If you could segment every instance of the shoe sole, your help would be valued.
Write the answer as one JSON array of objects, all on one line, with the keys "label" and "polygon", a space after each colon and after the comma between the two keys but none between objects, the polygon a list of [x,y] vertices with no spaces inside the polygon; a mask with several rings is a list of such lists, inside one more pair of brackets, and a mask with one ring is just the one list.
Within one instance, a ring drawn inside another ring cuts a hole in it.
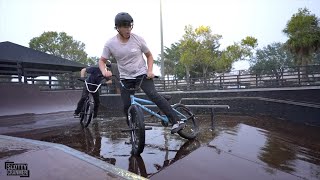
[{"label": "shoe sole", "polygon": [[185,125],[185,124],[181,126],[180,126],[177,128],[173,130],[171,130],[171,134],[174,134],[178,132],[183,129],[184,129]]}]

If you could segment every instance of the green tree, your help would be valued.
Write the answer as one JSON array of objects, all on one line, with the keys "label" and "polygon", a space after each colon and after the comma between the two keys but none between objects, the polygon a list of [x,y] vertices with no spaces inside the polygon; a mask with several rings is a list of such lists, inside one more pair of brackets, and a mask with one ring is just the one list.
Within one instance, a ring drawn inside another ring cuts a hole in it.
[{"label": "green tree", "polygon": [[296,65],[304,66],[302,70],[305,78],[307,78],[306,74],[306,70],[305,66],[312,63],[313,57],[312,59],[313,54],[319,50],[320,44],[320,32],[319,19],[306,8],[300,8],[297,13],[293,15],[286,25],[285,29],[282,31],[290,38],[286,42],[286,47],[296,56],[295,61]]},{"label": "green tree", "polygon": [[64,32],[59,32],[61,33],[50,31],[42,33],[39,37],[35,37],[30,40],[29,45],[30,48],[44,52],[50,54],[70,60],[78,62],[83,64],[90,65],[91,65],[92,62],[90,58],[87,58],[87,54],[84,50],[85,48],[85,44],[79,41],[74,40],[73,37],[68,35]]},{"label": "green tree", "polygon": [[272,75],[277,78],[276,79],[278,84],[280,84],[280,80],[283,75],[284,70],[289,67],[293,67],[293,57],[291,53],[285,49],[282,43],[273,43],[269,45],[267,45],[267,46],[257,50],[256,53],[255,57],[250,60],[251,65],[249,70],[253,73],[258,74],[256,75],[268,74]]},{"label": "green tree", "polygon": [[217,56],[218,52],[219,45],[220,47],[219,41],[222,37],[221,35],[213,34],[209,26],[200,26],[194,30],[191,25],[185,26],[185,33],[180,41],[180,60],[181,64],[185,67],[185,76],[188,82],[190,77],[206,77],[209,69],[214,69],[214,61]]},{"label": "green tree", "polygon": [[314,56],[314,62],[313,60],[314,64],[320,65],[320,51],[319,53],[315,53]]},{"label": "green tree", "polygon": [[[178,70],[179,69],[178,66],[182,66],[179,60],[180,60],[180,56],[181,57],[179,49],[180,45],[179,43],[173,43],[169,49],[169,47],[165,47],[164,52],[164,66],[165,70],[164,71],[167,76],[173,75],[176,79],[177,78],[179,73]],[[155,64],[159,65],[159,67],[161,63],[160,56],[160,54],[157,60],[155,60]]]},{"label": "green tree", "polygon": [[223,37],[222,36],[217,34],[212,34],[211,28],[207,26],[201,26],[195,29],[196,37],[196,42],[198,45],[196,60],[197,65],[201,68],[203,77],[206,77],[209,68],[210,68],[214,67],[215,63],[214,63],[216,58],[217,58],[218,53],[218,49],[220,46],[219,40]]},{"label": "green tree", "polygon": [[250,59],[253,55],[253,50],[257,47],[258,43],[256,38],[249,36],[247,36],[247,37],[241,40],[241,42],[235,43],[234,44],[229,46],[224,50],[221,52],[220,56],[216,62],[215,61],[216,64],[217,72],[221,72],[230,71],[234,62],[241,60],[246,60]]},{"label": "green tree", "polygon": [[100,58],[96,56],[92,57],[88,57],[87,61],[87,65],[91,66],[92,65],[97,65]]},{"label": "green tree", "polygon": [[189,82],[190,74],[191,67],[193,66],[196,56],[198,45],[195,41],[195,36],[196,36],[192,26],[190,25],[186,26],[185,27],[185,34],[184,34],[182,39],[180,42],[181,46],[180,47],[180,52],[181,54],[180,61],[185,68],[185,76],[188,82]]}]

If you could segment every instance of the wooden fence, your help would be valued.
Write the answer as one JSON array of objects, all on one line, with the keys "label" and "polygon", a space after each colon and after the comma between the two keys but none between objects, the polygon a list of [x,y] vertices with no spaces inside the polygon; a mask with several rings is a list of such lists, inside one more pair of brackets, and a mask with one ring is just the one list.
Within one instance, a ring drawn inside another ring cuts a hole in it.
[{"label": "wooden fence", "polygon": [[225,73],[217,74],[213,76],[205,78],[191,78],[188,80],[184,79],[180,80],[179,79],[161,80],[155,80],[156,88],[160,91],[174,91],[203,90],[226,89],[234,89],[257,88],[284,87],[307,86],[320,86],[320,65],[314,65],[312,66],[302,67],[284,68],[273,74],[253,74],[247,71],[234,71],[229,73]]}]

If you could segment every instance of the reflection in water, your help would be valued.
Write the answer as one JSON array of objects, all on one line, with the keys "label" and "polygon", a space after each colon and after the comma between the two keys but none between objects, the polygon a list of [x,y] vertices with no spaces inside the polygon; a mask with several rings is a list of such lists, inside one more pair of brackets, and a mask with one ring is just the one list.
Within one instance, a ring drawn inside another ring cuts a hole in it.
[{"label": "reflection in water", "polygon": [[144,162],[141,156],[140,155],[138,156],[133,155],[129,157],[129,167],[128,169],[129,171],[144,177],[148,177],[148,176]]},{"label": "reflection in water", "polygon": [[[81,149],[86,153],[90,155],[94,156],[111,164],[115,165],[116,161],[116,159],[114,158],[106,158],[100,155],[101,147],[101,142],[102,138],[100,134],[99,124],[97,123],[93,123],[92,126],[92,128],[86,128],[82,127],[81,130],[81,132],[84,136],[84,144],[83,142],[84,147]],[[93,130],[94,134],[92,132]]]},{"label": "reflection in water", "polygon": [[[146,142],[154,142],[151,144],[146,144],[144,153],[140,156],[133,156],[130,154],[131,146],[125,143],[129,138],[120,138],[116,134],[118,132],[111,132],[110,130],[106,132],[101,129],[100,123],[93,123],[91,127],[87,128],[82,128],[78,136],[79,140],[83,137],[82,143],[81,150],[88,154],[112,164],[128,170],[144,177],[149,177],[155,173],[161,170],[165,167],[184,157],[196,149],[201,145],[198,140],[186,141],[180,147],[181,137],[176,137],[172,136],[169,131],[164,131],[162,127],[160,128],[154,128],[151,132],[147,130],[147,138]],[[146,165],[144,161],[144,158],[149,162],[150,160],[155,159],[154,154],[164,154],[162,164],[152,161],[154,169],[150,167],[149,163]],[[170,158],[171,152],[175,153],[174,157]],[[123,164],[125,159],[128,159],[127,164]],[[175,147],[180,148],[175,151]],[[180,140],[178,141],[173,138],[177,138]],[[179,143],[173,143],[177,141]]]},{"label": "reflection in water", "polygon": [[201,146],[212,146],[219,152],[228,153],[236,157],[240,157],[263,166],[264,170],[276,177],[278,171],[285,171],[298,177],[302,177],[308,179],[320,179],[320,128],[301,125],[297,125],[287,122],[269,119],[259,119],[243,116],[217,116],[216,128],[212,131],[210,129],[210,117],[199,118],[200,132],[199,137],[194,141],[187,141],[178,136],[170,134],[170,128],[159,127],[155,127],[150,131],[146,131],[146,146],[144,152],[138,157],[130,156],[131,146],[125,143],[129,139],[129,134],[121,132],[121,128],[126,127],[125,118],[100,118],[96,119],[90,124],[89,128],[83,129],[79,124],[70,126],[58,127],[13,134],[10,135],[21,137],[63,144],[93,156],[123,169],[125,169],[145,177],[149,177],[185,156]]},{"label": "reflection in water", "polygon": [[[264,146],[265,147],[261,147],[261,151],[258,155],[258,158],[262,161],[268,164],[270,167],[282,170],[287,172],[291,172],[295,171],[295,165],[294,161],[297,157],[296,156],[296,148],[294,144],[286,143],[276,138],[276,136],[273,136],[272,133],[268,133],[266,138],[266,142]],[[267,169],[267,171],[273,174],[276,173],[271,170],[273,169]]]},{"label": "reflection in water", "polygon": [[178,160],[181,159],[189,154],[193,151],[200,147],[200,145],[201,145],[199,141],[195,139],[196,140],[190,140],[185,142],[180,148],[177,152],[173,159],[165,159],[165,162],[164,160],[163,165],[158,164],[154,164],[154,165],[158,171],[159,171],[173,163]]},{"label": "reflection in water", "polygon": [[[176,153],[173,159],[165,159],[162,165],[155,163],[154,166],[157,170],[158,171],[159,171],[168,166],[172,164],[176,161],[186,156],[196,149],[200,147],[201,143],[197,140],[188,140],[190,141],[186,141]],[[129,159],[129,168],[128,170],[144,177],[148,177],[152,175],[153,173],[148,174],[146,168],[145,164],[142,157],[140,156],[131,156]]]},{"label": "reflection in water", "polygon": [[[309,179],[319,179],[320,175],[319,171],[320,167],[319,140],[314,138],[313,144],[306,147],[302,147],[303,144],[294,136],[289,136],[288,133],[269,131],[265,129],[274,129],[274,127],[269,127],[264,123],[258,125],[258,120],[255,125],[257,127],[250,126],[245,123],[240,123],[233,128],[219,128],[220,133],[216,136],[214,140],[210,142],[210,145],[225,152],[241,157],[260,164],[265,164],[264,168],[267,173],[275,175],[280,170],[297,176]],[[305,131],[304,136],[308,136],[308,134],[313,132]],[[263,126],[264,130],[259,128]]]}]

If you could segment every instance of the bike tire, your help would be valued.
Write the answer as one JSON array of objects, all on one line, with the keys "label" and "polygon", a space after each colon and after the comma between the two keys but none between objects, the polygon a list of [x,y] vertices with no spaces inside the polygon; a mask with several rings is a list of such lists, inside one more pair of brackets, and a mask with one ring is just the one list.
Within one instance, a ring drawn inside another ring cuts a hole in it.
[{"label": "bike tire", "polygon": [[87,101],[88,97],[87,97],[83,105],[82,109],[80,113],[80,121],[81,125],[83,125],[83,121],[85,117],[84,114],[85,116],[85,110],[87,105]]},{"label": "bike tire", "polygon": [[[186,139],[191,140],[196,138],[199,132],[199,128],[198,123],[194,115],[191,110],[184,105],[182,104],[175,104],[172,108],[179,112],[179,113],[177,113],[180,119],[185,122],[185,127],[181,130],[177,132],[180,136]],[[180,112],[182,114],[179,114]]]},{"label": "bike tire", "polygon": [[89,94],[84,104],[84,112],[82,117],[81,118],[81,122],[84,127],[88,127],[88,126],[90,123],[93,117],[94,109],[94,99],[92,95],[92,94],[89,93]]},{"label": "bike tire", "polygon": [[128,119],[129,121],[129,126],[132,130],[130,136],[131,134],[131,139],[132,149],[131,154],[135,155],[139,155],[143,152],[145,144],[145,132],[144,115],[140,107],[139,107],[135,105],[131,105],[129,109]]}]

